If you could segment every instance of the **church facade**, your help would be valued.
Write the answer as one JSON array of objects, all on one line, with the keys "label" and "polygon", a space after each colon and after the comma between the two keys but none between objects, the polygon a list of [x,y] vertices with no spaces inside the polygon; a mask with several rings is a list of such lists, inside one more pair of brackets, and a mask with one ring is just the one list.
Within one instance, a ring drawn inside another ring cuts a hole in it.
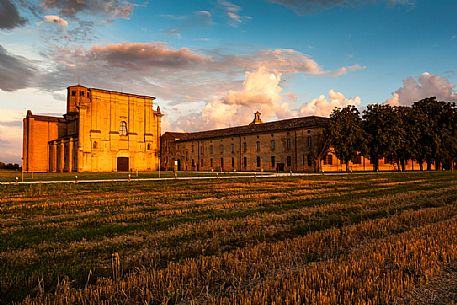
[{"label": "church facade", "polygon": [[162,115],[158,106],[154,111],[153,106],[154,97],[146,96],[86,87],[79,85],[67,87],[67,111],[63,118],[39,115],[35,115],[29,110],[26,117],[23,121],[23,171],[28,172],[101,172],[124,171],[151,171],[158,170],[159,164],[161,121]]}]

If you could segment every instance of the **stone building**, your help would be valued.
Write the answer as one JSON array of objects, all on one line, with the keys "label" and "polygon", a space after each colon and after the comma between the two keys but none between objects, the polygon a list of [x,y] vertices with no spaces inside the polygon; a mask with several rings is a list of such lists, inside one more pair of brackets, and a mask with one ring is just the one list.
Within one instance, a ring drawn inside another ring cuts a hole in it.
[{"label": "stone building", "polygon": [[153,111],[154,97],[104,90],[77,85],[68,87],[67,92],[67,112],[62,118],[49,116],[35,115],[29,110],[26,117],[23,121],[23,171],[28,172],[100,172],[123,171],[142,171],[157,170],[159,165],[159,158],[161,123],[162,114],[159,107]]},{"label": "stone building", "polygon": [[[321,145],[323,129],[328,120],[327,118],[313,116],[289,119],[272,122],[263,123],[260,117],[261,113],[257,112],[251,124],[245,126],[189,133],[166,132],[162,137],[161,144],[161,164],[163,169],[168,170],[197,171],[248,171],[309,172],[324,171],[329,172],[346,171],[346,166],[330,151],[319,160],[319,149]],[[355,163],[349,163],[352,171],[372,171],[373,167],[369,159],[359,155]],[[397,170],[396,165],[383,159],[379,161],[379,170]],[[408,170],[419,170],[419,164],[409,161],[407,165]]]}]

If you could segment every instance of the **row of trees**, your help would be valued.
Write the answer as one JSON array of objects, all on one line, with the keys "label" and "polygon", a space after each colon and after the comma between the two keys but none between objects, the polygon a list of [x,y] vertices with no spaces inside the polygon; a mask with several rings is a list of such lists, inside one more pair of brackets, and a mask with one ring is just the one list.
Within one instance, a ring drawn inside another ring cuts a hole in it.
[{"label": "row of trees", "polygon": [[346,171],[349,167],[349,162],[354,162],[359,154],[369,158],[376,172],[378,168],[379,159],[385,158],[396,163],[398,168],[404,171],[406,160],[414,160],[420,164],[420,169],[423,170],[422,163],[426,164],[427,170],[431,170],[433,164],[439,169],[452,169],[457,158],[457,109],[455,103],[437,101],[435,97],[431,97],[415,102],[411,107],[383,105],[377,104],[370,105],[361,114],[355,106],[350,106],[340,109],[335,109],[330,116],[329,122],[324,128],[324,137],[314,155],[316,161],[321,160],[331,147],[337,157],[346,164]]},{"label": "row of trees", "polygon": [[19,170],[22,168],[18,165],[20,164],[6,163],[0,162],[0,170]]}]

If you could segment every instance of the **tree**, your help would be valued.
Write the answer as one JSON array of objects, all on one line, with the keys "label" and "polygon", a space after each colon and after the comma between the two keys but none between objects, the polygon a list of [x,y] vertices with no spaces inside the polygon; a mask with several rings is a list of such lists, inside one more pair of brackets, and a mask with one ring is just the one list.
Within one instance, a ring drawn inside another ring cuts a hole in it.
[{"label": "tree", "polygon": [[405,130],[403,129],[399,114],[395,109],[389,105],[371,104],[367,108],[363,113],[363,124],[364,130],[367,136],[367,149],[366,153],[369,157],[374,167],[374,171],[378,171],[380,157],[387,157],[389,160],[396,161],[399,169],[400,167],[400,159],[398,153],[401,145],[405,138]]},{"label": "tree", "polygon": [[401,127],[403,133],[403,137],[397,149],[397,157],[401,167],[402,171],[405,171],[405,164],[407,160],[413,159],[416,155],[419,138],[420,130],[418,130],[419,126],[415,122],[413,114],[413,109],[410,107],[399,106],[394,108]]},{"label": "tree", "polygon": [[355,106],[350,105],[340,109],[341,108],[336,109],[331,113],[329,123],[325,131],[326,135],[329,137],[329,141],[335,152],[335,154],[346,166],[346,171],[349,171],[349,161],[355,162],[358,153],[366,151],[366,135],[364,131],[361,117],[359,112]]},{"label": "tree", "polygon": [[452,151],[449,147],[453,147],[455,139],[452,138],[453,128],[453,114],[455,110],[455,105],[450,103],[436,101],[436,97],[431,97],[415,102],[412,106],[413,111],[412,114],[416,127],[415,129],[419,132],[418,143],[417,142],[415,157],[419,162],[424,161],[427,163],[427,170],[431,170],[431,166],[435,161],[436,169],[440,169],[443,161],[451,157]]}]

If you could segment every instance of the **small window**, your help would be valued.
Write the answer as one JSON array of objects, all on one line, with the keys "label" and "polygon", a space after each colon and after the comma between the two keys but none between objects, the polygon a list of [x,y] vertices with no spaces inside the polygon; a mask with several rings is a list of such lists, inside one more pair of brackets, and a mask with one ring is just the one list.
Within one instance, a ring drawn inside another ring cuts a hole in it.
[{"label": "small window", "polygon": [[232,157],[232,168],[236,167],[235,166],[235,158]]},{"label": "small window", "polygon": [[291,161],[291,156],[287,156],[287,166],[290,167],[292,162]]},{"label": "small window", "polygon": [[291,147],[291,143],[290,139],[287,139],[286,142],[286,149],[289,150],[290,150]]},{"label": "small window", "polygon": [[260,156],[257,156],[256,162],[257,166],[257,167],[261,167],[261,160]]},{"label": "small window", "polygon": [[233,144],[231,144],[231,152],[234,153],[235,151],[235,145]]},{"label": "small window", "polygon": [[326,156],[324,160],[324,164],[327,165],[333,165],[333,158],[331,154],[330,154],[326,155]]},{"label": "small window", "polygon": [[210,167],[213,168],[213,160],[211,157],[210,162]]},{"label": "small window", "polygon": [[272,156],[271,159],[271,167],[274,168],[275,168],[276,163],[275,162],[275,156]]},{"label": "small window", "polygon": [[247,168],[247,157],[244,157],[243,162],[244,168]]},{"label": "small window", "polygon": [[84,95],[84,91],[80,91],[80,96],[83,97],[84,97],[85,93]]},{"label": "small window", "polygon": [[95,140],[93,143],[93,149],[97,149],[97,143]]},{"label": "small window", "polygon": [[257,152],[260,152],[260,141],[257,141],[256,144],[256,148]]},{"label": "small window", "polygon": [[[127,123],[125,121],[121,121],[120,124],[119,130],[119,134],[124,136],[127,135],[128,132],[127,127]],[[178,151],[179,149],[179,144],[178,146]]]},{"label": "small window", "polygon": [[310,149],[312,146],[312,138],[313,137],[309,136],[307,138],[307,144]]},{"label": "small window", "polygon": [[224,167],[224,158],[221,158],[221,162],[220,160],[221,164],[221,169],[225,168]]},{"label": "small window", "polygon": [[191,162],[193,168],[194,166],[195,168],[195,161],[193,158]]},{"label": "small window", "polygon": [[271,144],[271,150],[274,151],[275,151],[276,144],[274,139],[273,141],[272,139]]},{"label": "small window", "polygon": [[71,96],[76,96],[76,91],[74,90],[71,91]]},{"label": "small window", "polygon": [[152,148],[151,144],[148,144],[147,146],[147,150],[151,150]]}]

